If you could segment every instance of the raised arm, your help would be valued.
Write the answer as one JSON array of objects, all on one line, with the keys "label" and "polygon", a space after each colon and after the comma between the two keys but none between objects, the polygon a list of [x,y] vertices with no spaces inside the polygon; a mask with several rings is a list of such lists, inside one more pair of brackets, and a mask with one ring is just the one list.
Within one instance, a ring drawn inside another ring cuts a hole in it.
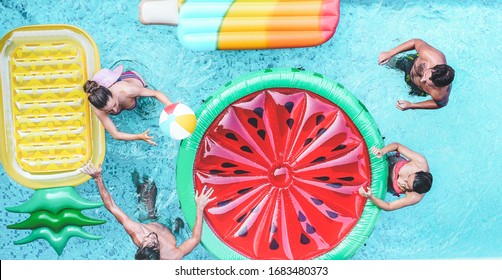
[{"label": "raised arm", "polygon": [[425,101],[414,103],[404,100],[398,100],[396,103],[396,107],[402,111],[410,109],[438,109],[444,107],[448,102],[447,98],[445,101],[438,102],[432,99],[430,99]]},{"label": "raised arm", "polygon": [[165,106],[172,104],[172,103],[168,97],[163,93],[159,91],[150,89],[148,88],[133,86],[132,86],[128,88],[128,92],[129,96],[133,98],[140,97],[154,97],[158,100]]},{"label": "raised arm", "polygon": [[114,139],[119,140],[142,140],[152,145],[157,145],[152,139],[154,138],[148,135],[150,129],[147,130],[139,134],[132,134],[121,132],[119,131],[107,113],[97,109],[93,109],[99,120],[100,120],[104,127],[110,134]]},{"label": "raised arm", "polygon": [[436,49],[431,46],[424,41],[420,39],[412,39],[405,42],[395,47],[388,51],[382,52],[379,54],[378,59],[379,64],[385,64],[390,61],[391,58],[396,55],[403,52],[415,49],[419,54],[429,51],[440,52]]},{"label": "raised arm", "polygon": [[164,94],[161,92],[156,90],[152,90],[147,88],[143,88],[140,94],[140,96],[150,96],[154,97],[158,100],[165,106],[172,104],[172,103],[168,97]]},{"label": "raised arm", "polygon": [[101,165],[94,167],[92,163],[88,162],[81,167],[80,171],[92,177],[95,181],[99,191],[101,197],[105,207],[117,220],[121,224],[122,224],[127,233],[133,238],[133,241],[135,241],[136,235],[141,229],[140,224],[134,221],[121,209],[117,206],[113,199],[111,195],[105,186],[101,174],[102,170]]},{"label": "raised arm", "polygon": [[420,154],[399,143],[395,142],[394,142],[387,145],[383,148],[381,150],[375,147],[372,147],[371,150],[372,153],[379,158],[380,158],[384,155],[390,152],[396,151],[403,155],[412,161],[417,162],[423,162],[427,163],[426,159]]},{"label": "raised arm", "polygon": [[209,202],[213,201],[217,197],[210,198],[214,191],[211,187],[208,189],[205,185],[200,195],[199,195],[197,191],[195,199],[196,201],[196,220],[192,232],[192,236],[184,242],[177,248],[180,255],[179,256],[180,259],[189,253],[200,243],[201,239],[202,231],[202,227],[203,213],[204,209]]},{"label": "raised arm", "polygon": [[416,204],[424,197],[422,195],[415,193],[409,193],[404,197],[397,200],[391,202],[387,202],[374,196],[372,193],[371,188],[369,188],[366,191],[362,186],[359,190],[360,195],[367,198],[371,201],[378,207],[383,210],[387,211],[391,211],[399,209]]}]

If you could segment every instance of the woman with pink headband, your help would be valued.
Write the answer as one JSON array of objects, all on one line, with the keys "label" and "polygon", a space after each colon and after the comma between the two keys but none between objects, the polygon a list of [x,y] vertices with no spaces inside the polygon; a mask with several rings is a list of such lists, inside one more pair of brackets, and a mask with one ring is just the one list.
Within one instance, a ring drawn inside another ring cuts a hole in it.
[{"label": "woman with pink headband", "polygon": [[360,195],[369,199],[378,207],[386,211],[390,211],[413,205],[421,201],[425,195],[431,188],[433,178],[430,172],[427,160],[420,154],[399,143],[394,142],[381,149],[372,146],[371,151],[376,157],[380,158],[388,153],[393,153],[387,157],[389,169],[388,191],[394,195],[399,197],[404,194],[406,196],[391,202],[384,201],[373,195],[369,187],[366,191],[362,186],[359,190]]}]

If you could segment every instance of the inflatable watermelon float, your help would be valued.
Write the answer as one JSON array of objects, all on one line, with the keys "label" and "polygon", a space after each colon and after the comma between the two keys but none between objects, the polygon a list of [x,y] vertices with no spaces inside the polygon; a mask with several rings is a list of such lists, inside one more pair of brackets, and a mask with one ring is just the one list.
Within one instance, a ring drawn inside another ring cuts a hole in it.
[{"label": "inflatable watermelon float", "polygon": [[291,69],[267,69],[249,74],[227,84],[206,101],[198,116],[199,121],[193,135],[181,143],[177,166],[177,187],[182,209],[189,223],[195,220],[194,192],[206,186],[214,188],[215,199],[206,207],[202,243],[207,250],[220,259],[349,259],[368,238],[378,217],[379,209],[358,194],[359,187],[371,187],[377,196],[383,197],[386,187],[387,165],[384,159],[379,159],[368,153],[371,146],[383,147],[382,139],[375,123],[363,104],[339,84],[316,73]]}]

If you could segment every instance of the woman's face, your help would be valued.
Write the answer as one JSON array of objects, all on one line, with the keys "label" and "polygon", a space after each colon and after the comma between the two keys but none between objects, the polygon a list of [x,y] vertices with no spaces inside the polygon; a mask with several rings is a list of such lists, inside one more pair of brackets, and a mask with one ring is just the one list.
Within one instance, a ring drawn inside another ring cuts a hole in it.
[{"label": "woman's face", "polygon": [[404,178],[400,176],[398,179],[398,184],[401,189],[406,192],[412,192],[413,190],[413,183],[415,179],[416,174],[414,173],[413,173]]},{"label": "woman's face", "polygon": [[113,98],[109,98],[107,103],[106,104],[101,110],[104,111],[109,114],[116,115],[120,113],[121,111],[120,107],[119,106],[119,102],[112,97]]}]

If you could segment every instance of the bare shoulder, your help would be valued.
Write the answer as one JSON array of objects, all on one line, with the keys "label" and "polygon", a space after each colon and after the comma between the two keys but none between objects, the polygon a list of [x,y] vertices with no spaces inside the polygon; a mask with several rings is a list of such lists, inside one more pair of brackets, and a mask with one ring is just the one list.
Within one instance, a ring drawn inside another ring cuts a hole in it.
[{"label": "bare shoulder", "polygon": [[415,172],[422,171],[429,172],[429,168],[427,159],[424,156],[420,154],[415,158],[413,159],[412,163],[415,167]]},{"label": "bare shoulder", "polygon": [[416,49],[419,54],[423,59],[428,61],[430,65],[442,64],[446,64],[446,58],[444,54],[439,50],[422,40],[419,40],[416,46]]},{"label": "bare shoulder", "polygon": [[161,224],[156,222],[151,222],[153,223],[144,224],[142,225],[150,231],[154,231],[159,232],[164,230],[168,230],[168,228]]},{"label": "bare shoulder", "polygon": [[440,88],[436,88],[429,90],[429,94],[434,101],[440,106],[442,107],[446,106],[449,100],[449,96],[451,91],[451,83],[450,85]]},{"label": "bare shoulder", "polygon": [[413,205],[421,201],[425,195],[426,194],[420,194],[416,192],[408,192],[407,191],[406,196],[408,199],[409,205]]},{"label": "bare shoulder", "polygon": [[126,81],[120,81],[115,85],[117,91],[121,93],[120,94],[125,96],[129,98],[133,98],[137,97],[141,93],[142,87],[134,83]]},{"label": "bare shoulder", "polygon": [[130,220],[128,223],[124,223],[124,228],[130,237],[135,245],[140,246],[141,243],[143,239],[147,234],[145,233],[149,232],[148,227],[147,229],[146,225]]}]

